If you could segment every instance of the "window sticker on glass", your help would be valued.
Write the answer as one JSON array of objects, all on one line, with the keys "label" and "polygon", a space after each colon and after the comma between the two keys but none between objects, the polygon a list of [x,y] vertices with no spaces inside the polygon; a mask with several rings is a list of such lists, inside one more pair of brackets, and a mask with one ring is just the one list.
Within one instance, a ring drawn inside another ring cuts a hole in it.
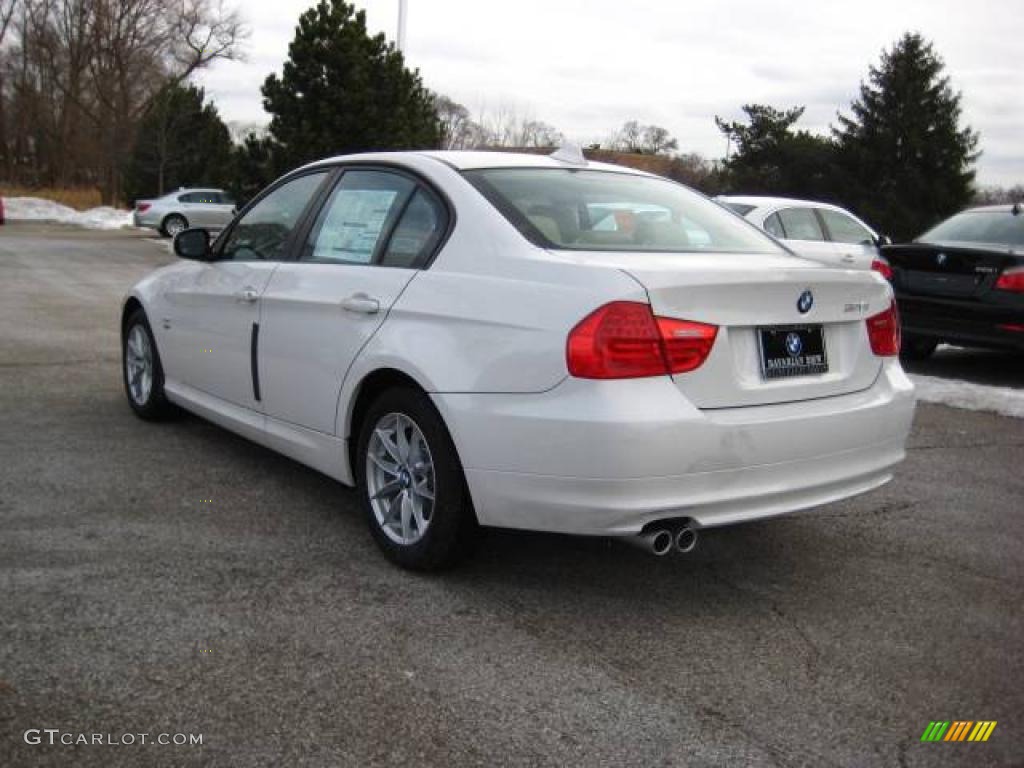
[{"label": "window sticker on glass", "polygon": [[331,201],[330,209],[323,223],[316,241],[312,258],[316,260],[369,263],[372,257],[390,211],[398,194],[396,190],[366,189],[337,189]]}]

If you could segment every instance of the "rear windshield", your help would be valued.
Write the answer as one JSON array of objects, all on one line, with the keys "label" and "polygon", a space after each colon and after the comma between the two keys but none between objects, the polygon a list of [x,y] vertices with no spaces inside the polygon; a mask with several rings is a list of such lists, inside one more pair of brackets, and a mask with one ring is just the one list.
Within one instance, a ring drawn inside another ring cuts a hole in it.
[{"label": "rear windshield", "polygon": [[967,211],[953,216],[917,238],[918,242],[949,242],[986,243],[1016,246],[1024,245],[1024,214],[1013,215],[1010,210],[1004,211]]},{"label": "rear windshield", "polygon": [[777,253],[782,250],[757,228],[737,218],[717,204],[678,184],[663,179],[616,172],[552,168],[470,169],[463,174],[515,226],[532,242],[546,248],[597,251]]}]

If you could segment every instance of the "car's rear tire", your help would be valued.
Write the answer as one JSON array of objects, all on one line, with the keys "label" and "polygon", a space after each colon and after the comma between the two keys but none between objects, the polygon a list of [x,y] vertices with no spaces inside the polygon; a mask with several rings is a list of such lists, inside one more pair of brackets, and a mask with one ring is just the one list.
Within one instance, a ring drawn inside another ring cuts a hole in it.
[{"label": "car's rear tire", "polygon": [[355,461],[357,489],[373,538],[387,557],[399,566],[414,570],[437,570],[454,565],[470,554],[476,542],[479,529],[455,446],[439,414],[425,393],[411,388],[395,388],[383,392],[368,408],[359,431]]},{"label": "car's rear tire", "polygon": [[165,218],[161,224],[161,231],[163,235],[172,238],[182,231],[188,228],[188,222],[184,217],[178,214],[170,214]]},{"label": "car's rear tire", "polygon": [[900,355],[901,359],[909,361],[918,361],[927,359],[933,354],[938,344],[938,340],[930,338],[904,334],[901,343]]},{"label": "car's rear tire", "polygon": [[125,390],[130,406],[137,416],[148,421],[160,420],[170,415],[175,410],[164,394],[164,376],[156,343],[145,314],[141,309],[136,309],[128,318],[124,326],[122,340],[122,371]]}]

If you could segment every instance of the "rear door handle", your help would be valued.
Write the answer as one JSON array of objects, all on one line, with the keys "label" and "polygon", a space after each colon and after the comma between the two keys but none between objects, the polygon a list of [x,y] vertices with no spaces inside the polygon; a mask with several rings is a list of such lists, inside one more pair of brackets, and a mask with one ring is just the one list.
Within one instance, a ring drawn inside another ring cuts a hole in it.
[{"label": "rear door handle", "polygon": [[257,301],[259,297],[259,293],[254,287],[246,287],[235,294],[236,301],[248,303],[253,303]]},{"label": "rear door handle", "polygon": [[364,314],[375,314],[379,312],[380,308],[380,304],[378,300],[369,296],[364,293],[357,293],[346,298],[341,301],[341,307],[347,311]]}]

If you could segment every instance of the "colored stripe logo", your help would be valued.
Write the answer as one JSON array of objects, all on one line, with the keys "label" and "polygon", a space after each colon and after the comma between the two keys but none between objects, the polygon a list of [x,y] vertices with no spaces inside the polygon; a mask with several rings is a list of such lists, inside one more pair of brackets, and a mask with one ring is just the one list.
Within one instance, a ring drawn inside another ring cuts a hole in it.
[{"label": "colored stripe logo", "polygon": [[936,742],[940,741],[953,742],[983,742],[988,740],[997,725],[997,721],[930,721],[921,737],[921,742]]}]

